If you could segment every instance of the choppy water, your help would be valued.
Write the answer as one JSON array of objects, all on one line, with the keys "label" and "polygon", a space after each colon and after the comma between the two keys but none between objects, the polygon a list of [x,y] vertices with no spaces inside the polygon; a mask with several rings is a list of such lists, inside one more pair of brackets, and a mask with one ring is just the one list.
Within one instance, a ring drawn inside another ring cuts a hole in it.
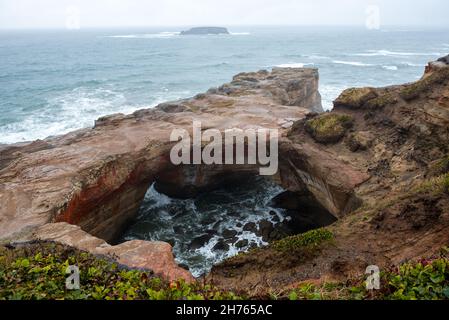
[{"label": "choppy water", "polygon": [[[262,237],[252,230],[245,230],[245,226],[251,223],[258,224],[262,221],[270,221],[274,226],[289,218],[283,210],[272,208],[268,205],[271,199],[283,191],[282,189],[271,182],[261,178],[253,178],[244,183],[202,194],[194,199],[184,200],[172,199],[157,192],[153,186],[148,190],[136,220],[124,234],[120,242],[137,239],[166,241],[174,245],[173,249],[177,262],[188,266],[194,276],[198,276],[210,270],[212,266],[226,258],[253,247],[267,244]],[[225,248],[215,246],[220,242]]]},{"label": "choppy water", "polygon": [[0,31],[0,143],[9,143],[46,137],[93,125],[95,119],[104,115],[118,112],[129,113],[137,109],[150,107],[160,102],[190,96],[229,81],[236,73],[270,68],[274,66],[319,67],[321,76],[321,91],[326,109],[331,107],[331,102],[344,88],[354,86],[381,86],[415,80],[420,76],[426,63],[449,52],[449,32],[445,30],[414,30],[406,28],[376,31],[355,28],[279,27],[230,27],[231,35],[181,36],[177,33],[183,28],[165,28],[62,31]]}]

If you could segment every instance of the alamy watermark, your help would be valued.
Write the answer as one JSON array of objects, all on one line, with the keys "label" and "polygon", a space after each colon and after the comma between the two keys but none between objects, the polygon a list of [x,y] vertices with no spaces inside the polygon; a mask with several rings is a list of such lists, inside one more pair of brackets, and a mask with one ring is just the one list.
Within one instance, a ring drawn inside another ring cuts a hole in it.
[{"label": "alamy watermark", "polygon": [[365,272],[368,276],[366,280],[366,289],[369,290],[380,290],[380,271],[379,267],[375,265],[371,265],[366,268]]},{"label": "alamy watermark", "polygon": [[68,30],[78,30],[81,28],[80,19],[80,11],[79,7],[75,6],[70,6],[66,8],[66,16],[65,25]]},{"label": "alamy watermark", "polygon": [[365,25],[368,30],[379,30],[381,26],[381,22],[380,7],[376,5],[370,5],[368,6],[367,6],[365,11],[366,15]]},{"label": "alamy watermark", "polygon": [[278,169],[278,142],[279,134],[277,129],[268,129],[262,128],[245,130],[237,128],[228,129],[223,132],[217,129],[212,129],[202,130],[202,126],[200,121],[193,121],[192,136],[186,129],[177,129],[173,130],[170,136],[170,142],[179,142],[172,149],[170,153],[171,162],[175,165],[185,164],[228,165],[242,165],[246,164],[251,165],[260,165],[259,171],[260,175],[273,175],[277,173]]},{"label": "alamy watermark", "polygon": [[69,290],[79,290],[80,288],[80,272],[78,267],[72,265],[67,267],[66,272],[69,276],[66,279],[66,289]]}]

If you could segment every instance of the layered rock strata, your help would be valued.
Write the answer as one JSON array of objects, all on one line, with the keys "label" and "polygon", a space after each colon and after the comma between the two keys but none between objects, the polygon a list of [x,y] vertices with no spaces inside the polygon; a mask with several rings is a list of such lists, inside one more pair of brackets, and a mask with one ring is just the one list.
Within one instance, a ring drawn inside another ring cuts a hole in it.
[{"label": "layered rock strata", "polygon": [[[193,121],[201,121],[203,129],[214,128],[223,131],[230,128],[253,129],[264,128],[279,129],[283,135],[297,120],[304,118],[310,111],[322,111],[318,85],[318,73],[316,69],[275,69],[271,72],[265,71],[239,74],[229,83],[189,99],[162,104],[153,109],[140,110],[130,115],[116,114],[98,119],[92,129],[83,129],[65,135],[32,142],[0,147],[0,238],[4,241],[34,237],[37,229],[40,239],[55,239],[70,238],[73,245],[83,247],[82,243],[89,235],[97,238],[87,240],[96,244],[86,249],[97,252],[97,244],[104,246],[100,241],[112,242],[134,217],[149,186],[154,182],[167,192],[182,194],[190,190],[192,194],[206,188],[217,186],[228,180],[241,179],[244,174],[256,174],[257,166],[224,165],[220,166],[173,166],[169,156],[174,142],[170,142],[170,135],[173,130],[183,128],[191,132]],[[120,247],[108,247],[108,251],[115,250],[129,257],[131,250],[122,251]],[[338,215],[341,206],[328,205]],[[62,222],[55,231],[52,224]],[[81,230],[75,230],[70,225],[80,226]],[[145,262],[146,267],[159,267]],[[88,233],[79,238],[80,231]],[[304,187],[295,185],[296,190]],[[50,230],[47,236],[43,230]],[[140,244],[135,248],[149,245]]]}]

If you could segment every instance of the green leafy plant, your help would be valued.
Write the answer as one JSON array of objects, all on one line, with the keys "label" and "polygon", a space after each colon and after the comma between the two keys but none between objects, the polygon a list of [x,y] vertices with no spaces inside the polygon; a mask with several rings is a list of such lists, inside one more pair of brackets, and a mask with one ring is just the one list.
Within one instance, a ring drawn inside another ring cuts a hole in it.
[{"label": "green leafy plant", "polygon": [[[16,248],[0,247],[0,299],[23,299],[30,300],[53,299],[131,300],[138,299],[188,300],[221,299],[240,299],[240,297],[231,292],[225,292],[199,282],[187,283],[183,281],[169,282],[154,275],[149,271],[133,270],[120,266],[104,257],[99,257],[68,247],[53,243],[36,243]],[[66,276],[66,270],[69,265],[75,265],[80,268],[80,290],[67,290],[65,286]]]},{"label": "green leafy plant", "polygon": [[276,250],[286,252],[292,251],[296,251],[304,248],[311,249],[318,247],[324,242],[333,239],[333,235],[332,232],[324,228],[313,230],[306,232],[306,233],[288,237],[278,241],[274,242],[272,245]]}]

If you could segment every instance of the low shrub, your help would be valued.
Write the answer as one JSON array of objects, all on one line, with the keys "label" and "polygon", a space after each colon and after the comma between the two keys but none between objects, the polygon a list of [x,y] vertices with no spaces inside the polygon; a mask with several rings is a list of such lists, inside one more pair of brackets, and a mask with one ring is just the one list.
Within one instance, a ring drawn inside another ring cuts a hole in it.
[{"label": "low shrub", "polygon": [[[104,258],[95,256],[72,248],[52,243],[37,243],[15,248],[0,247],[0,300],[7,300],[75,299],[112,300],[183,300],[238,299],[240,298],[231,292],[223,292],[209,285],[196,282],[190,284],[183,281],[169,282],[157,277],[148,271],[128,269]],[[69,265],[76,265],[80,271],[80,290],[67,290],[65,285],[67,276],[66,271]]]},{"label": "low shrub", "polygon": [[332,232],[324,228],[313,230],[306,232],[306,233],[288,237],[278,241],[274,242],[272,245],[276,250],[284,252],[291,252],[297,251],[303,249],[312,249],[321,246],[325,242],[333,239],[333,235]]}]

